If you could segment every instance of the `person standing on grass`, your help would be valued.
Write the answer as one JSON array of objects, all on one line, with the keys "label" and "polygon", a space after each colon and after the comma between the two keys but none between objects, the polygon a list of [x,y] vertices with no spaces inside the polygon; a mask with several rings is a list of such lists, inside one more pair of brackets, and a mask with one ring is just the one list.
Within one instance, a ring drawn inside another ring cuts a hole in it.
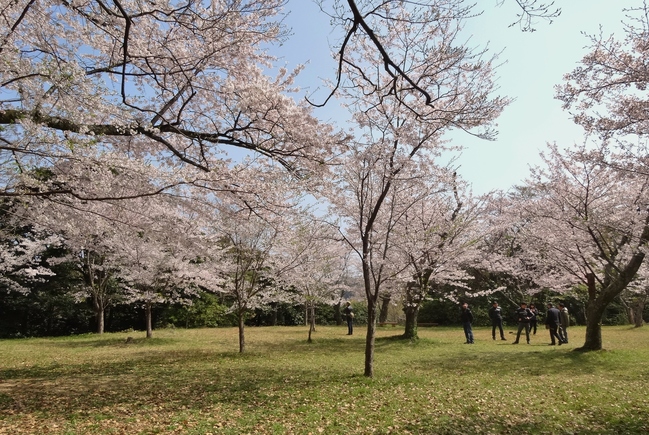
[{"label": "person standing on grass", "polygon": [[512,344],[518,344],[522,330],[524,329],[526,336],[527,344],[530,344],[530,322],[533,315],[531,311],[527,307],[527,302],[520,302],[520,308],[517,310],[515,315],[518,323],[518,328],[517,332],[516,339]]},{"label": "person standing on grass", "polygon": [[492,336],[493,340],[496,340],[496,328],[498,328],[500,334],[501,340],[506,340],[503,329],[503,322],[501,308],[497,301],[493,301],[488,313],[492,323]]},{"label": "person standing on grass", "polygon": [[563,303],[559,303],[560,322],[559,329],[559,335],[563,343],[568,343],[568,338],[567,329],[570,322],[568,310]]},{"label": "person standing on grass", "polygon": [[556,345],[556,340],[560,346],[563,342],[562,338],[559,336],[558,331],[560,323],[560,312],[557,308],[553,307],[553,303],[548,303],[547,308],[545,324],[547,329],[549,330],[551,341],[550,345]]},{"label": "person standing on grass", "polygon": [[535,334],[536,336],[537,328],[539,311],[535,306],[534,304],[530,304],[529,308],[533,316],[530,322],[530,329],[534,336]]},{"label": "person standing on grass", "polygon": [[348,301],[346,306],[343,311],[346,318],[346,320],[348,328],[348,334],[346,335],[353,335],[353,321],[354,315],[352,305],[351,307],[351,302]]},{"label": "person standing on grass", "polygon": [[466,339],[465,344],[474,344],[474,339],[472,329],[472,323],[474,319],[473,315],[471,311],[468,307],[467,302],[462,305],[461,315],[460,315],[463,326]]}]

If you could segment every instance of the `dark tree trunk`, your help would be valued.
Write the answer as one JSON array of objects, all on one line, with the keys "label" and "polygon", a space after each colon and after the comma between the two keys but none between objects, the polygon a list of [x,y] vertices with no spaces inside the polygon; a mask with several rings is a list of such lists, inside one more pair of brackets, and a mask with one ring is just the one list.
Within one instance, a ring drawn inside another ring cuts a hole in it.
[{"label": "dark tree trunk", "polygon": [[597,289],[594,275],[590,274],[587,278],[588,290],[589,297],[586,309],[587,318],[585,343],[582,347],[574,350],[581,351],[602,350],[601,321],[602,317],[607,306],[623,291],[637,271],[642,262],[644,255],[638,253],[629,263],[622,274],[614,281],[608,284],[605,288]]},{"label": "dark tree trunk", "polygon": [[417,282],[409,282],[406,288],[406,292],[403,310],[406,318],[406,322],[404,334],[404,338],[413,340],[418,338],[417,331],[417,318],[419,309],[424,298],[421,290],[424,286],[421,284],[422,280],[421,276]]},{"label": "dark tree trunk", "polygon": [[146,338],[152,338],[152,305],[150,302],[146,302],[145,308],[146,324]]},{"label": "dark tree trunk", "polygon": [[634,312],[631,305],[626,302],[625,298],[620,295],[618,299],[620,303],[623,307],[626,314],[628,323],[631,324],[635,324],[635,319]]},{"label": "dark tree trunk", "polygon": [[273,309],[272,326],[277,326],[278,324],[278,304],[274,304]]},{"label": "dark tree trunk", "polygon": [[631,311],[633,314],[634,325],[637,329],[637,327],[642,327],[644,323],[643,314],[646,302],[646,297],[642,296],[635,299],[631,305]]},{"label": "dark tree trunk", "polygon": [[387,321],[388,317],[389,305],[391,301],[391,299],[390,295],[386,295],[381,297],[381,307],[379,316],[378,321],[379,323],[383,323]]},{"label": "dark tree trunk", "polygon": [[335,322],[337,326],[341,326],[343,322],[342,316],[341,313],[341,302],[339,301],[334,307],[334,316]]},{"label": "dark tree trunk", "polygon": [[595,300],[594,301],[590,301],[586,310],[587,314],[586,333],[584,346],[575,350],[582,351],[602,350],[601,320],[605,307]]},{"label": "dark tree trunk", "polygon": [[407,305],[404,307],[405,319],[405,329],[403,337],[407,339],[418,339],[417,328],[417,320],[419,308],[419,305]]},{"label": "dark tree trunk", "polygon": [[103,334],[105,325],[104,322],[104,312],[102,309],[98,309],[100,310],[96,312],[97,332],[99,334]]},{"label": "dark tree trunk", "polygon": [[96,330],[98,334],[104,334],[105,323],[104,308],[99,298],[95,296],[93,299],[93,308],[95,313],[96,325]]},{"label": "dark tree trunk", "polygon": [[584,345],[580,348],[574,349],[578,351],[585,351],[602,350],[601,324],[601,318],[608,303],[604,303],[602,296],[604,289],[598,297],[598,294],[594,274],[587,275],[588,301],[586,307],[586,335]]},{"label": "dark tree trunk", "polygon": [[364,375],[367,377],[373,377],[373,366],[375,342],[375,337],[377,318],[377,301],[368,301],[367,326],[365,361],[365,370]]},{"label": "dark tree trunk", "polygon": [[312,341],[312,333],[316,331],[315,324],[315,309],[313,304],[311,304],[310,307],[310,320],[309,325],[308,342],[311,343]]},{"label": "dark tree trunk", "polygon": [[245,337],[244,332],[245,326],[244,322],[245,322],[245,314],[240,312],[238,315],[238,324],[239,346],[239,351],[240,353],[244,353],[245,349]]}]

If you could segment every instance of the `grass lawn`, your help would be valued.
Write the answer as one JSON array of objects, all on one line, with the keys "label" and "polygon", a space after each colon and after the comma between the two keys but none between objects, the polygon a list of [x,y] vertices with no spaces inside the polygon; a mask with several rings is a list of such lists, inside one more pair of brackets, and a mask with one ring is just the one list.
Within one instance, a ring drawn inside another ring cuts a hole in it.
[{"label": "grass lawn", "polygon": [[[511,341],[491,341],[490,329],[476,328],[476,345],[464,345],[462,328],[420,328],[420,340],[414,343],[397,338],[402,328],[379,327],[375,357],[375,378],[363,378],[365,328],[357,327],[354,336],[346,336],[346,327],[319,327],[308,345],[306,327],[247,328],[247,354],[238,354],[237,329],[158,330],[149,341],[139,332],[57,338],[0,340],[0,434],[465,434],[648,434],[649,426],[649,328],[605,327],[603,333],[605,351],[584,354],[571,351],[583,343],[584,328],[570,327],[571,344],[550,347],[548,332],[542,328],[530,344],[511,345]],[[129,335],[136,339],[126,344]]]}]

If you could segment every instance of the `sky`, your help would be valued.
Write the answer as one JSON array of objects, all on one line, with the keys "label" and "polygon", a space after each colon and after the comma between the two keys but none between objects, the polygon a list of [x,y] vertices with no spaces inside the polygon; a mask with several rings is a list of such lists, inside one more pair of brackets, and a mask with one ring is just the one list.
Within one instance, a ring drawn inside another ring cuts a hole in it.
[{"label": "sky", "polygon": [[[641,0],[556,0],[554,4],[562,9],[561,15],[551,22],[537,20],[534,32],[522,32],[518,26],[509,27],[516,19],[517,8],[515,0],[506,0],[502,6],[497,6],[498,0],[477,0],[476,11],[484,10],[483,14],[470,20],[465,28],[466,34],[476,46],[488,46],[491,52],[498,53],[502,64],[497,70],[499,93],[514,99],[497,121],[499,134],[496,141],[485,141],[464,133],[452,133],[449,137],[455,144],[466,147],[458,161],[458,174],[471,183],[476,194],[482,194],[494,190],[507,190],[523,182],[529,172],[529,167],[541,164],[539,153],[550,143],[556,142],[562,149],[584,141],[583,129],[572,122],[569,113],[562,109],[561,102],[555,99],[554,87],[561,83],[564,75],[572,71],[587,52],[588,38],[584,35],[614,34],[623,40],[624,8],[641,6]],[[328,17],[321,12],[313,0],[290,0],[286,9],[291,11],[285,22],[292,30],[292,36],[274,53],[290,67],[299,64],[306,65],[297,82],[304,92],[316,99],[327,94],[321,80],[334,77],[336,64],[330,53],[337,42],[337,34],[332,33]],[[337,121],[347,115],[332,101],[323,109],[316,109],[315,115],[326,121]]]}]

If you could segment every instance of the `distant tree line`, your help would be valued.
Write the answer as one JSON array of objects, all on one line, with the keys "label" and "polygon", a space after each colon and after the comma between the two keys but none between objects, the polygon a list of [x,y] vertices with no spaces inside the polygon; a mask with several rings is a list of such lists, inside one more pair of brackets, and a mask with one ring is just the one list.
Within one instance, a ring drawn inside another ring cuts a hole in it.
[{"label": "distant tree line", "polygon": [[[28,294],[13,292],[0,292],[0,338],[59,336],[92,333],[96,331],[95,317],[90,301],[77,301],[65,290],[65,286],[59,279],[34,289]],[[236,316],[228,310],[228,304],[218,295],[205,292],[192,299],[191,303],[161,305],[152,309],[153,328],[206,328],[233,327],[237,325]],[[266,307],[256,309],[246,321],[246,326],[298,326],[306,324],[306,312],[304,304],[274,303]],[[131,304],[117,304],[107,310],[105,322],[106,332],[116,332],[128,330],[146,330],[144,307]],[[420,308],[417,321],[421,324],[436,324],[440,326],[459,326],[459,309],[457,303],[447,300],[431,299],[425,301]],[[572,325],[585,325],[584,302],[576,298],[555,298],[548,296],[544,298],[534,297],[533,301],[544,315],[546,301],[564,301],[569,311]],[[341,325],[339,306],[335,305],[317,304],[314,311],[316,325]],[[630,323],[624,304],[620,301],[615,301],[608,306],[602,321],[603,325],[618,325]],[[494,298],[480,297],[471,300],[470,305],[475,317],[475,326],[489,326],[488,311]],[[354,322],[359,325],[365,325],[367,321],[367,312],[365,303],[358,301],[352,304],[355,314]],[[516,324],[513,314],[518,305],[501,301],[504,313],[504,324],[510,326]],[[403,323],[404,317],[388,319]],[[649,318],[649,310],[645,309],[643,318]]]}]

